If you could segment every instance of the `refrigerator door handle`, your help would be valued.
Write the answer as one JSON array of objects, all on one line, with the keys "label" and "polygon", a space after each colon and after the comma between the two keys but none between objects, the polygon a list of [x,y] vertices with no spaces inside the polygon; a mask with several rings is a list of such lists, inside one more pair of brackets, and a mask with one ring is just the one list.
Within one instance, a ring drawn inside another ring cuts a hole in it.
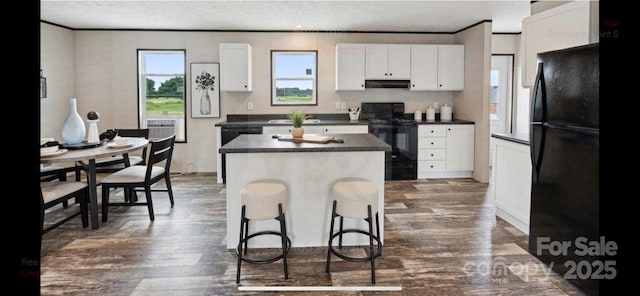
[{"label": "refrigerator door handle", "polygon": [[[546,95],[543,68],[543,63],[539,62],[538,65],[538,70],[531,101],[531,109],[530,140],[530,151],[533,171],[532,177],[534,178],[533,182],[537,182],[539,171],[542,161],[544,142],[546,132],[544,126],[544,122],[546,119]],[[538,127],[541,131],[540,140],[536,143],[535,132],[535,127]]]}]

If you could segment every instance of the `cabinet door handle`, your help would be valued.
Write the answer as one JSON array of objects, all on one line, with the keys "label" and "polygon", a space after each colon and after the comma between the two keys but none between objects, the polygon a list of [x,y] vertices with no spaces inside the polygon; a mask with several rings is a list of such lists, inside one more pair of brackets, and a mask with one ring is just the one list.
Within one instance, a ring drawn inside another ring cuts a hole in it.
[{"label": "cabinet door handle", "polygon": [[432,133],[434,133],[434,130],[429,131]]},{"label": "cabinet door handle", "polygon": [[434,145],[434,142],[431,142],[431,145]]},{"label": "cabinet door handle", "polygon": [[328,129],[325,129],[325,132],[328,132]]},{"label": "cabinet door handle", "polygon": [[415,84],[412,84],[412,87],[415,87]]},{"label": "cabinet door handle", "polygon": [[392,76],[392,73],[389,73],[389,76]]},{"label": "cabinet door handle", "polygon": [[430,168],[433,168],[435,166],[431,165],[430,164]]},{"label": "cabinet door handle", "polygon": [[431,154],[432,158],[434,155],[435,154]]},{"label": "cabinet door handle", "polygon": [[449,131],[451,131],[451,128],[448,128]]},{"label": "cabinet door handle", "polygon": [[247,85],[244,85],[244,88],[247,88]]},{"label": "cabinet door handle", "polygon": [[386,76],[388,76],[388,73],[383,74]]},{"label": "cabinet door handle", "polygon": [[440,84],[438,85],[441,87],[444,85]]},{"label": "cabinet door handle", "polygon": [[287,131],[292,132],[292,130],[290,129]]},{"label": "cabinet door handle", "polygon": [[362,85],[360,86],[364,88],[364,84],[360,84]]}]

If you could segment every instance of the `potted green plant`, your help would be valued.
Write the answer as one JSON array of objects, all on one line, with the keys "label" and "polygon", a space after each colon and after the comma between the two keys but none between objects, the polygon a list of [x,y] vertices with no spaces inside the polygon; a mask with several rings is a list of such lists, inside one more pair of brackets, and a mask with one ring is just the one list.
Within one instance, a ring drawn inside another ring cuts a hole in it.
[{"label": "potted green plant", "polygon": [[302,125],[303,123],[306,118],[306,114],[303,112],[296,111],[292,111],[289,116],[290,120],[291,120],[293,125],[292,134],[293,138],[302,138],[304,133],[304,128],[303,130]]}]

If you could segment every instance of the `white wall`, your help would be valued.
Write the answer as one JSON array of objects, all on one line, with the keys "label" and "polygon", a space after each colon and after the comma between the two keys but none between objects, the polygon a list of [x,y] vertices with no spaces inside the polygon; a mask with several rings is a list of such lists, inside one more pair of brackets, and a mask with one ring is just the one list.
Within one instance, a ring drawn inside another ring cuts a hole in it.
[{"label": "white wall", "polygon": [[496,34],[492,36],[492,54],[514,54],[514,85],[512,113],[512,133],[528,134],[529,130],[529,116],[530,100],[529,89],[522,87],[523,63],[523,56],[520,50],[521,41],[522,37],[521,34]]},{"label": "white wall", "polygon": [[454,43],[465,44],[465,87],[463,91],[454,93],[454,107],[455,117],[459,119],[471,120],[475,122],[475,149],[473,178],[480,182],[489,182],[489,176],[489,73],[491,58],[491,22],[484,22],[459,33],[455,34]]},{"label": "white wall", "polygon": [[[187,112],[187,143],[177,143],[173,166],[175,172],[212,172],[216,170],[214,123],[225,120],[227,114],[282,114],[298,108],[311,113],[346,113],[346,110],[335,110],[335,102],[344,101],[349,106],[358,105],[362,102],[405,102],[407,112],[412,113],[418,108],[424,109],[433,102],[453,104],[456,118],[476,121],[476,148],[478,155],[487,153],[481,152],[488,149],[488,143],[479,142],[482,133],[488,132],[488,104],[488,73],[490,57],[490,35],[484,36],[485,26],[490,32],[490,25],[480,25],[457,34],[408,34],[324,33],[256,33],[123,31],[71,31],[42,23],[42,64],[49,83],[49,98],[42,101],[41,117],[43,136],[60,137],[60,128],[68,110],[68,98],[77,96],[79,113],[83,116],[92,110],[100,113],[99,131],[104,131],[111,128],[138,128],[136,49],[186,49],[188,64],[195,62],[218,62],[218,47],[220,43],[250,43],[253,47],[254,91],[247,93],[221,93],[221,119],[192,119]],[[407,90],[387,89],[372,89],[360,92],[335,91],[335,43],[466,44],[466,90],[451,92],[411,92]],[[308,107],[270,107],[270,53],[271,49],[303,49],[318,50],[318,106]],[[476,171],[484,171],[488,164],[484,165],[481,157],[476,157]],[[248,102],[254,103],[254,110],[249,112],[246,108]],[[484,183],[483,172],[473,177]],[[486,100],[487,104],[477,104],[476,100]],[[187,87],[187,99],[191,95]],[[483,128],[482,119],[487,126]]]},{"label": "white wall", "polygon": [[41,137],[48,137],[57,139],[61,139],[61,129],[64,121],[69,111],[69,99],[75,96],[75,74],[74,39],[74,31],[47,24],[41,22],[41,55],[40,57],[43,73],[47,80],[47,98],[41,99],[40,132]]},{"label": "white wall", "polygon": [[[102,115],[98,128],[102,131],[111,128],[137,128],[137,106],[136,49],[186,49],[186,64],[194,62],[219,62],[219,43],[251,43],[253,48],[253,91],[248,93],[221,92],[221,119],[193,119],[187,114],[187,143],[177,143],[173,167],[175,171],[211,172],[216,170],[214,124],[225,119],[227,114],[283,114],[295,109],[301,109],[309,113],[346,113],[346,110],[335,110],[335,102],[344,101],[349,106],[359,105],[363,101],[380,102],[384,101],[405,102],[407,112],[413,112],[416,108],[425,109],[431,102],[453,103],[453,92],[411,92],[407,90],[378,89],[359,92],[335,92],[335,43],[392,43],[443,44],[454,43],[454,36],[450,34],[357,34],[335,33],[256,33],[184,32],[114,31],[75,31],[76,73],[76,90],[79,112],[83,115],[92,110],[97,111]],[[270,53],[272,49],[297,49],[318,50],[318,106],[306,107],[270,107]],[[249,112],[246,107],[248,102],[252,102],[255,108]],[[187,99],[191,92],[187,86]]]}]

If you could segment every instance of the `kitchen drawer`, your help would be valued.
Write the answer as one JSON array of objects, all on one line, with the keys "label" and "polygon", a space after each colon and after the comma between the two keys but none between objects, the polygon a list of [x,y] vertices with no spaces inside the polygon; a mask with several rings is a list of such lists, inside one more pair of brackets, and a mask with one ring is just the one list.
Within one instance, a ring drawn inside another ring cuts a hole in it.
[{"label": "kitchen drawer", "polygon": [[426,149],[437,148],[442,149],[446,148],[446,139],[445,137],[441,137],[433,138],[428,137],[424,138],[419,138],[418,141],[418,149]]},{"label": "kitchen drawer", "polygon": [[419,149],[418,154],[418,160],[446,160],[446,149]]},{"label": "kitchen drawer", "polygon": [[419,125],[418,134],[419,137],[442,137],[446,136],[446,126],[444,125]]},{"label": "kitchen drawer", "polygon": [[426,172],[445,171],[446,169],[446,161],[442,160],[443,161],[418,161],[418,171],[421,172]]}]

